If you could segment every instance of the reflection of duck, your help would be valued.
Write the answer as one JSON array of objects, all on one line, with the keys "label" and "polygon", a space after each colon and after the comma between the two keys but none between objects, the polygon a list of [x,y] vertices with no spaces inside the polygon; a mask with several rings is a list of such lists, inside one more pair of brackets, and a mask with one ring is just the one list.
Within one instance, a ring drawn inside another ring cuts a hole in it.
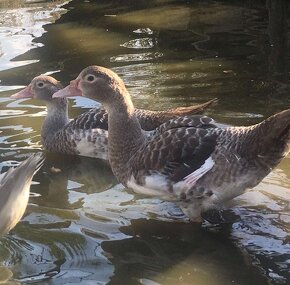
[{"label": "reflection of duck", "polygon": [[130,237],[122,239],[116,240],[103,241],[101,246],[105,254],[109,258],[115,269],[110,284],[165,284],[169,285],[200,284],[214,284],[218,285],[230,283],[234,281],[239,284],[266,284],[264,278],[245,261],[245,257],[241,254],[239,250],[230,240],[230,236],[231,228],[223,228],[220,231],[217,227],[205,229],[198,226],[195,227],[188,223],[174,222],[167,222],[149,219],[137,219],[131,221],[130,226],[125,226],[119,229]]},{"label": "reflection of duck", "polygon": [[54,153],[46,153],[46,162],[44,168],[45,175],[42,178],[42,183],[36,187],[35,192],[40,193],[42,198],[40,201],[37,197],[35,202],[40,206],[48,207],[54,209],[74,209],[79,208],[83,205],[83,200],[89,194],[102,192],[110,188],[117,183],[118,183],[107,163],[101,160],[97,160],[86,157],[71,156]]},{"label": "reflection of duck", "polygon": [[[48,113],[42,128],[42,138],[44,147],[48,150],[70,154],[77,154],[85,156],[101,158],[107,160],[107,139],[108,117],[107,112],[103,109],[92,109],[69,122],[67,111],[67,103],[66,99],[52,99],[52,94],[61,88],[59,82],[52,77],[43,75],[34,78],[28,86],[21,91],[11,96],[13,98],[36,98],[45,101]],[[201,113],[218,100],[214,99],[203,104],[194,106],[184,107],[163,111],[153,111],[138,109],[134,110],[144,130],[153,130],[164,122],[172,118],[184,115],[189,115]]]},{"label": "reflection of duck", "polygon": [[102,67],[92,66],[83,70],[76,80],[72,81],[68,87],[54,94],[55,97],[81,95],[100,101],[108,111],[109,117],[109,158],[112,169],[117,178],[124,184],[137,192],[177,200],[184,212],[194,221],[201,221],[201,212],[214,207],[243,193],[247,188],[251,188],[258,184],[281,160],[288,152],[288,146],[290,126],[290,110],[286,110],[271,117],[259,124],[247,127],[231,127],[223,128],[215,126],[208,117],[200,117],[200,125],[169,128],[159,132],[150,139],[145,136],[134,113],[134,107],[129,94],[123,82],[114,72]]},{"label": "reflection of duck", "polygon": [[42,165],[43,161],[43,157],[39,154],[35,154],[30,157],[15,168],[11,168],[5,173],[1,174],[0,179],[0,235],[3,235],[11,230],[17,223],[22,217],[25,211],[26,207],[28,203],[30,188],[31,181],[34,174],[39,170]]}]

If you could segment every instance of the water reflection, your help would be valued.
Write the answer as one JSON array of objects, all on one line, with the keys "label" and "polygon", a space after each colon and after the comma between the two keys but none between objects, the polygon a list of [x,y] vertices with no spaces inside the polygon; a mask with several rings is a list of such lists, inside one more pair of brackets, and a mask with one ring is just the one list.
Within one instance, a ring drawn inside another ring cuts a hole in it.
[{"label": "water reflection", "polygon": [[[1,1],[0,8],[3,24],[0,29],[1,39],[0,74],[1,78],[0,119],[0,138],[1,166],[4,170],[29,152],[40,149],[40,130],[46,110],[34,100],[12,101],[8,98],[15,88],[25,85],[36,75],[48,72],[65,83],[76,76],[83,67],[94,63],[112,68],[124,79],[137,107],[161,109],[202,102],[218,96],[221,104],[207,112],[220,122],[238,125],[253,124],[286,107],[290,98],[287,93],[287,56],[288,43],[285,28],[287,20],[287,1],[264,1],[243,3],[239,1],[208,2],[159,0],[141,1],[74,1],[68,3],[61,1],[28,1]],[[232,210],[225,210],[223,215],[234,218],[219,226],[212,226],[206,223],[200,228],[189,223],[174,205],[135,195],[118,184],[107,165],[95,160],[47,154],[46,167],[35,179],[41,183],[32,186],[32,194],[26,216],[10,235],[0,241],[0,262],[9,268],[3,275],[0,267],[0,280],[12,279],[22,283],[57,284],[65,283],[98,284],[224,284],[232,283],[253,284],[287,284],[289,278],[289,198],[290,178],[289,159],[284,160],[279,167],[256,188],[238,199]],[[70,117],[74,117],[95,103],[79,98],[71,103]]]},{"label": "water reflection", "polygon": [[243,218],[233,225],[233,231],[232,235],[236,242],[246,248],[250,252],[255,264],[261,266],[264,274],[272,279],[278,284],[286,284],[289,278],[289,262],[290,246],[289,242],[290,222],[290,213],[289,208],[290,202],[289,157],[283,161],[281,166],[284,170],[279,169],[275,171],[264,180],[261,184],[256,187],[257,191],[251,191],[242,196],[238,200],[239,206],[234,208],[235,213]]},{"label": "water reflection", "polygon": [[287,49],[288,45],[287,36],[287,15],[288,5],[287,1],[280,1],[282,0],[275,1],[271,0],[267,0],[267,5],[269,13],[269,39],[270,43],[269,62],[269,73],[273,78],[282,82],[287,82],[289,77],[287,72],[288,68],[287,63]]},{"label": "water reflection", "polygon": [[[140,62],[149,61],[157,58],[162,57],[162,53],[154,53],[150,52],[151,53],[128,54],[125,54],[111,57],[110,60],[112,62],[124,62],[122,63],[131,62]],[[125,44],[122,45],[125,46]]]},{"label": "water reflection", "polygon": [[[35,4],[31,3],[29,8],[27,7],[23,7],[23,1],[7,1],[7,4],[2,3],[3,8],[0,11],[0,16],[1,20],[0,25],[0,36],[1,40],[0,51],[0,59],[1,61],[0,70],[4,70],[37,62],[37,59],[29,60],[16,60],[17,56],[24,53],[29,50],[43,46],[39,43],[33,42],[33,38],[40,37],[45,31],[42,25],[53,22],[59,18],[65,11],[64,9],[60,8],[60,4],[62,4],[66,1],[60,1],[53,3],[47,3],[44,5]],[[7,10],[7,6],[8,2],[13,2],[10,7],[14,9]]]},{"label": "water reflection", "polygon": [[[99,251],[99,245],[104,237],[96,235],[92,237],[92,232],[100,225],[100,221],[86,217],[84,204],[86,199],[90,200],[89,196],[90,192],[103,191],[111,186],[114,179],[108,166],[99,167],[91,160],[72,157],[56,157],[48,154],[42,177],[38,177],[43,183],[39,184],[36,190],[34,186],[32,190],[39,194],[30,199],[31,203],[23,220],[16,228],[12,236],[5,239],[1,246],[9,252],[5,260],[15,267],[13,274],[15,279],[21,282],[41,281],[54,277],[66,276],[62,280],[69,282],[77,280],[90,280],[95,274],[95,265],[105,268],[96,274],[105,282],[112,273],[113,268]],[[52,167],[60,169],[60,173],[51,172]],[[21,268],[17,269],[17,265],[21,256]],[[82,190],[78,185],[84,185],[89,186]],[[90,187],[90,183],[94,185],[94,191]],[[88,173],[89,168],[92,172]]]},{"label": "water reflection", "polygon": [[[239,254],[234,246],[229,243],[225,242],[228,238],[228,229],[224,228],[222,231],[215,229],[195,227],[191,224],[154,221],[134,220],[129,228],[123,227],[122,231],[129,233],[134,236],[130,239],[118,241],[108,241],[102,243],[102,247],[111,254],[116,265],[116,272],[114,277],[109,284],[118,284],[117,280],[123,280],[123,284],[130,284],[130,280],[138,280],[137,284],[156,284],[226,284],[230,279],[232,283],[247,284],[264,284],[264,280],[260,278],[255,270],[247,268],[243,266],[242,257],[236,258]],[[224,269],[226,263],[226,267],[239,268],[234,274]]]},{"label": "water reflection", "polygon": [[127,48],[140,49],[149,49],[154,47],[154,42],[152,38],[143,38],[139,39],[131,40],[130,41],[123,44],[120,45]]}]

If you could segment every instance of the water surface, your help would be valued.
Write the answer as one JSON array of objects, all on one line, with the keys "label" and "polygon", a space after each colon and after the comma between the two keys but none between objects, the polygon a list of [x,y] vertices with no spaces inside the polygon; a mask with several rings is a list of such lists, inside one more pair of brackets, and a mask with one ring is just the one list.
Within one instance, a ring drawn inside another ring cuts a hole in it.
[{"label": "water surface", "polygon": [[[0,132],[0,166],[3,171],[41,149],[40,130],[46,109],[36,100],[23,100],[13,101],[9,97],[16,89],[28,84],[31,78],[42,73],[51,74],[65,83],[75,77],[83,67],[93,64],[102,65],[114,69],[124,80],[138,108],[162,109],[198,103],[217,97],[221,102],[206,113],[220,122],[235,125],[247,125],[259,122],[271,114],[289,107],[289,84],[288,33],[289,11],[285,1],[213,1],[176,1],[170,0],[128,1],[0,1]],[[237,198],[231,208],[223,211],[225,222],[215,226],[205,222],[201,225],[190,224],[174,204],[136,195],[118,184],[106,163],[92,159],[47,154],[46,166],[36,175],[29,204],[25,216],[12,232],[0,240],[0,280],[9,284],[140,284],[144,285],[197,284],[287,284],[290,280],[289,208],[290,196],[290,162],[288,157],[253,190]],[[71,101],[70,114],[73,118],[98,103],[78,97]],[[51,172],[51,167],[60,168],[60,173]]]}]

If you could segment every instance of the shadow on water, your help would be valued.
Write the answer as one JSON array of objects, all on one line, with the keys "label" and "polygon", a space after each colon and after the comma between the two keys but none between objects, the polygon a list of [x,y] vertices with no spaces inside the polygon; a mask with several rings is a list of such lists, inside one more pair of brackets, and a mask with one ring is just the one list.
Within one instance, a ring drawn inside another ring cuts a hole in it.
[{"label": "shadow on water", "polygon": [[[29,83],[31,78],[41,73],[51,74],[65,83],[75,77],[83,67],[93,64],[103,65],[111,68],[123,77],[137,107],[161,109],[197,103],[218,97],[221,103],[207,112],[218,121],[236,125],[257,123],[267,116],[288,107],[289,103],[289,79],[288,40],[289,4],[282,0],[252,1],[187,1],[161,0],[137,1],[130,0],[98,1],[0,1],[0,82],[0,140],[1,170],[5,170],[41,148],[40,131],[46,109],[34,100],[11,101],[8,97],[14,90]],[[144,285],[167,284],[287,284],[289,277],[290,170],[288,158],[255,189],[237,199],[231,210],[224,210],[223,215],[234,218],[218,226],[205,223],[201,226],[190,224],[174,204],[135,195],[118,184],[107,164],[93,159],[71,157],[48,153],[45,166],[35,179],[27,212],[22,220],[11,233],[0,241],[0,281],[10,280],[15,283],[60,284],[68,283],[93,284],[140,284]],[[71,118],[96,104],[90,101],[78,98],[70,103]]]},{"label": "shadow on water", "polygon": [[[169,223],[152,220],[148,221],[140,220],[134,220],[129,228],[124,227],[121,230],[133,236],[132,238],[113,242],[107,241],[102,244],[102,248],[112,255],[116,269],[115,274],[109,284],[119,284],[119,280],[123,280],[121,284],[151,284],[150,280],[154,284],[226,284],[229,282],[241,284],[265,284],[265,280],[259,276],[258,271],[253,268],[249,267],[247,263],[236,247],[230,242],[229,237],[230,227],[218,228],[201,228],[200,226],[187,223]],[[235,269],[229,272],[228,268]]]}]

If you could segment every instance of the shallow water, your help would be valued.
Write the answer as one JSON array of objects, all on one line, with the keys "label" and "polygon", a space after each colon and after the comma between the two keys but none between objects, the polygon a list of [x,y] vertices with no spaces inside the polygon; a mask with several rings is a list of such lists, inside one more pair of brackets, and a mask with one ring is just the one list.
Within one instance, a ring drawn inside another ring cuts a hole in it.
[{"label": "shallow water", "polygon": [[[94,64],[112,67],[125,81],[137,107],[161,109],[198,103],[217,97],[221,102],[206,113],[220,122],[236,125],[246,125],[254,123],[289,106],[289,68],[287,34],[286,26],[289,21],[289,10],[285,6],[280,10],[270,1],[251,1],[197,2],[161,0],[137,1],[0,1],[0,136],[1,170],[5,170],[41,148],[39,133],[46,109],[36,100],[12,100],[8,97],[14,90],[28,84],[31,78],[41,73],[51,74],[65,83],[75,77],[83,67]],[[253,190],[237,198],[231,208],[223,211],[225,222],[219,225],[211,225],[205,221],[201,226],[191,224],[173,204],[136,195],[119,185],[106,164],[97,160],[48,154],[45,166],[35,177],[30,200],[25,216],[12,232],[0,240],[0,280],[7,284],[141,284],[145,285],[196,284],[287,284],[290,280],[290,206],[290,162],[288,157]],[[97,103],[79,98],[72,101],[70,112],[72,118]],[[61,168],[60,174],[52,172],[51,167]],[[277,15],[274,20],[267,15]]]}]

